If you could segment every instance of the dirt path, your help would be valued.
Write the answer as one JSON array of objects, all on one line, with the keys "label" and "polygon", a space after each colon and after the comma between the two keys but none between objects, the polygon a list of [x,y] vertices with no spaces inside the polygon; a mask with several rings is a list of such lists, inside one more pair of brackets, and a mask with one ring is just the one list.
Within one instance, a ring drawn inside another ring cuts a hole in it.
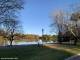
[{"label": "dirt path", "polygon": [[76,53],[76,54],[75,55],[75,56],[70,57],[65,60],[80,60],[80,54],[79,54],[74,51],[72,51],[72,50],[68,48],[63,48],[59,46],[61,45],[57,44],[52,44],[54,45],[50,44],[52,45],[45,45],[50,48],[60,49],[61,51],[61,49],[69,52]]},{"label": "dirt path", "polygon": [[50,47],[48,48],[53,48],[63,50],[70,52],[77,55],[80,54],[80,48],[78,48],[74,46],[66,45],[54,44],[47,44],[44,46]]}]

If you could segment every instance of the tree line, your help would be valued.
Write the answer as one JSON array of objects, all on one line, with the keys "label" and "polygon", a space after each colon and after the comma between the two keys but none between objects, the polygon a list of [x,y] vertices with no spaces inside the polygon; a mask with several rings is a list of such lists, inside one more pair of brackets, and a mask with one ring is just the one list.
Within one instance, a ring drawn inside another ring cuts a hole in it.
[{"label": "tree line", "polygon": [[[41,40],[45,42],[50,41],[56,41],[57,40],[57,36],[55,35],[50,35],[44,34],[46,35],[41,36],[34,34],[28,34],[16,33],[14,36],[14,40],[12,40],[16,42],[20,41],[24,41],[28,42],[37,41],[41,39]],[[10,40],[5,40],[7,38],[3,37],[5,36],[1,34],[5,34],[1,32],[5,32],[3,31],[4,30],[0,31],[0,35],[1,33],[0,37],[0,45],[2,45],[7,42],[8,41]],[[3,41],[7,41],[5,42]]]},{"label": "tree line", "polygon": [[46,34],[42,36],[34,34],[16,34],[15,39],[16,40],[27,41],[31,41],[29,42],[33,41],[37,41],[41,39],[41,40],[46,41],[56,41],[57,40],[57,36],[55,35],[48,35]]}]

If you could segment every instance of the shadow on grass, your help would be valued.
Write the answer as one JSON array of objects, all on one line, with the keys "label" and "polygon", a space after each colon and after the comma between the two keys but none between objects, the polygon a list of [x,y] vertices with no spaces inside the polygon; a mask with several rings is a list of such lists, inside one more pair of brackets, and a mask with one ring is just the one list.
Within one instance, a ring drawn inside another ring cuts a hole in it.
[{"label": "shadow on grass", "polygon": [[46,47],[47,46],[41,47],[37,47],[36,45],[33,45],[29,46],[19,46],[5,47],[1,47],[0,50],[0,58],[19,58],[15,60],[63,60],[75,54],[72,54],[72,53],[61,50],[53,49]]}]

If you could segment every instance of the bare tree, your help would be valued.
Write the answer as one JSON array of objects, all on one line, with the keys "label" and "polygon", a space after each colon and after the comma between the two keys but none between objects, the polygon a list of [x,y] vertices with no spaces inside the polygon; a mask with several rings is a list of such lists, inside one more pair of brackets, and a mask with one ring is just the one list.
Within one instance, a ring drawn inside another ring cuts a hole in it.
[{"label": "bare tree", "polygon": [[58,35],[58,42],[61,43],[62,37],[62,33],[64,30],[64,13],[61,11],[56,11],[58,12],[54,13],[54,24],[53,22],[54,27],[57,27],[54,29],[57,29]]},{"label": "bare tree", "polygon": [[80,40],[79,36],[80,37],[79,33],[80,35],[79,31],[80,32],[79,28],[80,30],[80,21],[79,23],[80,19],[80,4],[78,3],[74,3],[76,4],[72,4],[70,8],[72,9],[72,12],[70,16],[70,21],[74,22],[73,23],[72,25],[75,27],[71,28],[73,30],[71,31],[73,34],[75,39],[74,40],[74,45],[76,45],[78,41],[79,40]]},{"label": "bare tree", "polygon": [[16,33],[19,33],[18,30],[20,28],[19,21],[15,20],[5,20],[4,23],[4,30],[6,33],[6,38],[9,40],[10,44],[11,46],[14,39]]},{"label": "bare tree", "polygon": [[17,12],[22,9],[23,9],[23,7],[24,1],[22,0],[0,0],[0,21],[1,25],[5,31],[5,35],[10,42],[10,45],[12,45],[12,41],[14,40],[14,35],[17,31],[16,30],[18,29],[19,25],[19,21],[17,19],[18,16],[16,15],[18,15]]},{"label": "bare tree", "polygon": [[[74,45],[76,45],[78,40],[80,40],[80,34],[79,36],[80,32],[79,34],[80,30],[80,4],[78,3],[71,5],[70,9],[72,9],[72,11],[66,12],[70,14],[65,14],[60,11],[56,12],[56,10],[53,18],[54,18],[54,23],[52,25],[55,27],[56,26],[55,30],[56,28],[57,33],[58,31],[58,36],[59,38],[58,37],[59,41],[62,40],[61,38],[62,36],[62,32],[64,32],[63,35],[65,36],[65,40],[66,39],[69,40],[73,39],[71,40],[74,40]],[[66,37],[69,37],[69,39],[66,38]]]},{"label": "bare tree", "polygon": [[12,16],[15,17],[16,13],[17,12],[23,8],[23,4],[24,4],[23,0],[0,0],[0,23],[2,23],[6,15],[7,17],[8,15],[10,16],[14,15]]},{"label": "bare tree", "polygon": [[[70,22],[70,18],[69,17],[70,15],[66,12],[67,13],[60,11],[57,12],[53,14],[55,15],[53,17],[54,19],[53,23],[54,21],[53,25],[55,28],[56,30],[57,28],[58,36],[58,42],[60,43],[65,41],[69,41],[70,39],[70,33],[69,35],[70,31],[69,28],[71,27]],[[67,33],[67,34],[66,35],[66,33]]]}]

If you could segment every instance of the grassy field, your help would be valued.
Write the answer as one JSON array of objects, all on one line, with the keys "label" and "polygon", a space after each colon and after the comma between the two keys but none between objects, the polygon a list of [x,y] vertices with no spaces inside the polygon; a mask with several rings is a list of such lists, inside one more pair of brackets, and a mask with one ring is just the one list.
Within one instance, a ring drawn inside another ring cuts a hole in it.
[{"label": "grassy field", "polygon": [[72,56],[73,55],[75,55],[69,52],[67,52],[63,50],[52,49],[48,47],[38,47],[34,45],[35,46],[20,46],[6,47],[1,47],[0,50],[0,58],[16,58],[17,56],[18,60],[62,60],[67,59],[65,58]]}]

